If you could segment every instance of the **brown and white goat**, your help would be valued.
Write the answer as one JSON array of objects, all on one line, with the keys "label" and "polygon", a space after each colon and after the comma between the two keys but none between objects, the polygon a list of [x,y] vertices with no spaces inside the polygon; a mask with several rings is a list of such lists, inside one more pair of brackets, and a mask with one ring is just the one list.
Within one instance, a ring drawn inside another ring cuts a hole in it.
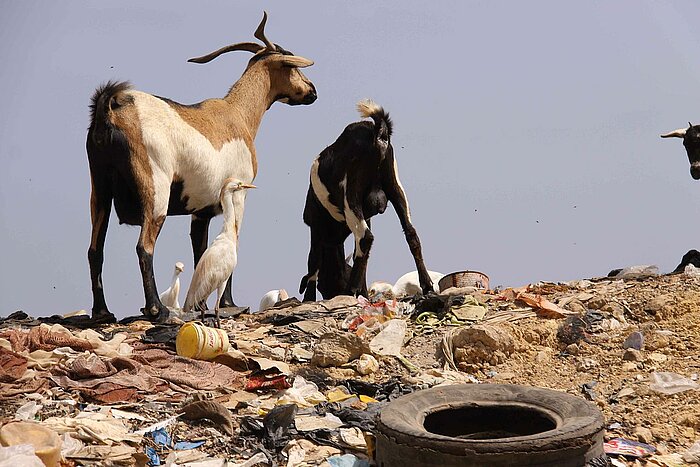
[{"label": "brown and white goat", "polygon": [[[91,200],[92,235],[88,253],[93,295],[92,317],[97,321],[110,321],[114,319],[105,302],[102,280],[104,244],[112,202],[121,223],[141,226],[137,249],[145,296],[144,315],[162,321],[168,317],[168,311],[159,299],[153,272],[153,254],[156,240],[167,215],[191,215],[191,238],[195,267],[207,247],[209,220],[222,212],[218,194],[225,179],[233,177],[246,183],[252,182],[258,172],[254,140],[265,111],[276,101],[292,105],[313,103],[317,97],[315,87],[299,69],[314,64],[311,60],[292,54],[266,39],[264,30],[267,17],[266,12],[254,35],[265,45],[249,42],[232,44],[189,62],[206,63],[226,52],[241,50],[254,53],[242,75],[224,98],[209,99],[193,105],[183,105],[167,99],[131,89],[130,84],[110,82],[96,90],[92,97],[91,120],[86,143],[92,183]],[[237,229],[241,226],[246,189],[234,196]],[[220,306],[233,306],[230,277]]]},{"label": "brown and white goat", "polygon": [[[392,131],[392,123],[384,109],[370,100],[358,103],[358,109],[363,117],[374,120],[356,122],[347,126],[335,142],[322,151],[312,165],[303,219],[310,228],[311,239],[308,260],[308,272],[302,279],[299,292],[304,294],[304,301],[316,300],[316,287],[326,299],[342,294],[367,295],[366,276],[367,262],[374,236],[370,229],[370,218],[385,211],[388,200],[392,203],[401,223],[406,239],[415,262],[422,291],[426,294],[433,289],[432,281],[424,264],[419,237],[411,222],[407,198],[398,176],[398,171],[390,138]],[[355,240],[355,246],[352,269],[346,264],[344,253],[344,240],[352,233]]]}]

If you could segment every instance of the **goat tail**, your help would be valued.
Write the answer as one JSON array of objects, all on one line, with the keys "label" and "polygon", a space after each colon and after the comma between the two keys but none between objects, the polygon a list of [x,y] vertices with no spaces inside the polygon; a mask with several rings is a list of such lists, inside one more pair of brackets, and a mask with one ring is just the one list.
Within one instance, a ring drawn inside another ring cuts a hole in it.
[{"label": "goat tail", "polygon": [[96,89],[91,99],[90,110],[90,115],[91,121],[89,129],[92,135],[93,142],[98,145],[110,140],[110,132],[111,125],[108,119],[109,112],[118,105],[114,99],[118,93],[131,89],[130,82],[123,82],[109,81]]},{"label": "goat tail", "polygon": [[378,104],[370,99],[364,99],[357,103],[357,108],[363,118],[370,118],[374,121],[375,127],[375,141],[382,150],[382,153],[388,147],[393,125],[388,113]]}]

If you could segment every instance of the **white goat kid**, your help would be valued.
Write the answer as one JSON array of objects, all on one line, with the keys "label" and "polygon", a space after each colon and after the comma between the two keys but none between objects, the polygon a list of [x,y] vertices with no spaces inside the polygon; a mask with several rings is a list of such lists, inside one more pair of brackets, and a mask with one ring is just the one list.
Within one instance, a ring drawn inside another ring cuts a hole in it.
[{"label": "white goat kid", "polygon": [[[229,176],[250,184],[258,172],[254,140],[265,111],[276,101],[292,105],[313,103],[317,98],[314,86],[298,69],[314,64],[311,60],[294,55],[268,40],[264,33],[266,13],[254,35],[265,45],[249,42],[233,44],[201,57],[188,60],[197,63],[206,63],[226,52],[241,50],[255,53],[242,75],[223,99],[209,99],[195,105],[185,105],[132,89],[128,83],[108,83],[96,90],[92,98],[91,121],[86,143],[92,183],[91,201],[92,235],[88,253],[93,296],[92,318],[96,322],[115,321],[105,302],[102,280],[104,244],[112,202],[121,223],[141,226],[137,249],[145,297],[144,314],[159,321],[167,320],[168,310],[159,299],[153,273],[153,254],[156,241],[167,215],[192,215],[191,236],[195,267],[207,246],[208,226],[212,217],[222,213],[218,191]],[[240,228],[244,207],[244,195],[236,198],[236,227]],[[229,280],[220,306],[234,306]]]}]

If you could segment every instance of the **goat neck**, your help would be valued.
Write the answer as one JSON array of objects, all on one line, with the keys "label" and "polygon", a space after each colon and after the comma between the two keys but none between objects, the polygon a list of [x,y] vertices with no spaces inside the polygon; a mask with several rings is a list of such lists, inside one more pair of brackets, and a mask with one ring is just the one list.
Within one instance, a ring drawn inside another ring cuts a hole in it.
[{"label": "goat neck", "polygon": [[253,140],[255,139],[256,135],[264,114],[267,110],[274,102],[274,96],[272,95],[271,84],[269,73],[265,66],[261,63],[255,63],[250,66],[236,83],[231,88],[224,99],[235,111],[239,113],[244,122]]}]

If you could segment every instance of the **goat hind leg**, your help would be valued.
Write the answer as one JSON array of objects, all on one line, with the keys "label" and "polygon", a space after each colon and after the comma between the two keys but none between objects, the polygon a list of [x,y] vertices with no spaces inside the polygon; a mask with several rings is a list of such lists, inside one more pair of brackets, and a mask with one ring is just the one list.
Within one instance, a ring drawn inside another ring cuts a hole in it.
[{"label": "goat hind leg", "polygon": [[311,232],[311,237],[310,248],[307,263],[308,272],[302,279],[300,284],[299,293],[304,293],[303,302],[316,301],[317,280],[319,274],[319,270],[321,259],[321,250],[315,230],[312,227]]},{"label": "goat hind leg", "polygon": [[104,254],[104,245],[111,211],[112,197],[109,181],[104,177],[97,180],[95,174],[91,174],[92,188],[90,202],[92,231],[90,245],[88,252],[93,299],[92,314],[92,320],[99,322],[115,322],[116,318],[108,309],[105,300],[102,279],[102,274]]}]

